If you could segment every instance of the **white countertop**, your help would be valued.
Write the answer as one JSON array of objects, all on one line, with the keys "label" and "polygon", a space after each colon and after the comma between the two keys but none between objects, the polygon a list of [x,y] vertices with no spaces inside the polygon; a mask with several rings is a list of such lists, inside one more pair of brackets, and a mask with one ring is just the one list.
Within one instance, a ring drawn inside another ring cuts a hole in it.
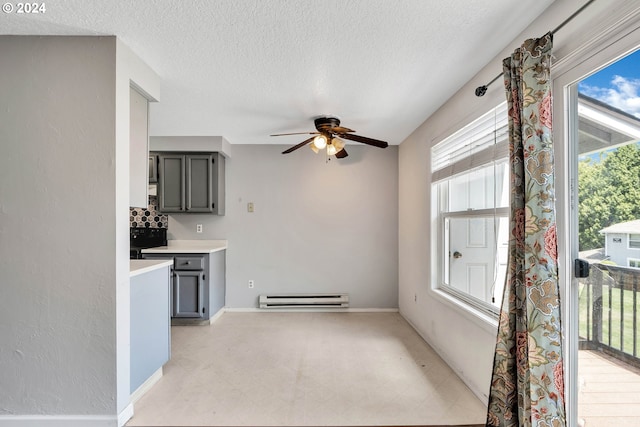
[{"label": "white countertop", "polygon": [[132,277],[146,273],[160,268],[172,266],[173,260],[140,260],[136,259],[134,260],[130,260],[130,277]]},{"label": "white countertop", "polygon": [[169,240],[167,246],[163,246],[145,249],[141,249],[143,254],[158,254],[181,253],[211,253],[227,249],[227,240]]}]

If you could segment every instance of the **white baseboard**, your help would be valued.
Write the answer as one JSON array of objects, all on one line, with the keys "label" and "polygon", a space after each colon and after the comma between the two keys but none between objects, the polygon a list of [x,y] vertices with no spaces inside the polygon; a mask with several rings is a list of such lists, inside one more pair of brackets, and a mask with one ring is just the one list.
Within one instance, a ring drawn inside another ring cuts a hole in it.
[{"label": "white baseboard", "polygon": [[226,307],[222,307],[221,309],[216,312],[213,316],[211,316],[209,320],[210,324],[212,324],[216,321],[223,315],[226,310]]},{"label": "white baseboard", "polygon": [[12,416],[0,415],[0,427],[118,427],[125,424],[119,424],[119,416],[111,415],[20,415]]},{"label": "white baseboard", "polygon": [[162,378],[163,374],[163,367],[161,367],[156,371],[131,394],[130,399],[131,403],[134,404],[147,392]]},{"label": "white baseboard", "polygon": [[253,313],[281,313],[285,312],[289,313],[294,312],[300,313],[304,312],[311,313],[324,313],[322,312],[333,313],[339,312],[346,313],[399,313],[399,308],[301,308],[271,309],[249,308],[224,308],[224,312]]},{"label": "white baseboard", "polygon": [[483,392],[475,388],[475,386],[468,381],[465,377],[461,375],[461,370],[451,364],[448,359],[446,354],[439,348],[433,345],[412,322],[400,313],[402,317],[416,332],[420,336],[439,356],[456,374],[460,379],[471,391],[478,399],[486,405],[488,401],[488,396]]},{"label": "white baseboard", "polygon": [[125,409],[118,414],[118,427],[121,427],[132,418],[134,414],[134,410],[133,403],[129,403],[125,408]]}]

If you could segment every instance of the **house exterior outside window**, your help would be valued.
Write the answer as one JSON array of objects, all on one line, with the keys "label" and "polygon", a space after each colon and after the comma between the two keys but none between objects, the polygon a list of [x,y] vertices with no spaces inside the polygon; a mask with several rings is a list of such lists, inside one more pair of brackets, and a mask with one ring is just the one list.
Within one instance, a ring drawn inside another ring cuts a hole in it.
[{"label": "house exterior outside window", "polygon": [[605,236],[605,243],[604,254],[606,260],[618,266],[639,268],[638,260],[640,260],[640,219],[631,221],[614,224],[601,230],[600,233]]},{"label": "house exterior outside window", "polygon": [[494,315],[498,312],[505,280],[508,244],[509,209],[508,132],[507,107],[504,103],[440,142],[432,148],[433,235],[437,237],[434,271],[438,272],[433,288],[445,293],[478,310]]}]

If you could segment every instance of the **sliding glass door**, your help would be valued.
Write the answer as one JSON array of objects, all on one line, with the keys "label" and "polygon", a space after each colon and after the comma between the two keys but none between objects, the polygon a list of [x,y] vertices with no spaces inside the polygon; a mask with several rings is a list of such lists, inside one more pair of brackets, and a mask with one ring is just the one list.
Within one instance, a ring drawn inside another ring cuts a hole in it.
[{"label": "sliding glass door", "polygon": [[572,253],[577,254],[571,286],[574,310],[570,322],[574,322],[570,341],[577,347],[574,352],[574,398],[577,403],[576,425],[591,426],[640,426],[640,295],[640,163],[640,52],[635,51],[569,86],[567,93],[569,135],[572,191]]}]

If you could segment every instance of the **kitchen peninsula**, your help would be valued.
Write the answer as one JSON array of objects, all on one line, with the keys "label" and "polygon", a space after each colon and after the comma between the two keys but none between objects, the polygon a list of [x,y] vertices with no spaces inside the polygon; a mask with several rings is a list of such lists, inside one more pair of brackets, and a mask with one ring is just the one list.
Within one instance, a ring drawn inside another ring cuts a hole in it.
[{"label": "kitchen peninsula", "polygon": [[130,260],[130,392],[134,402],[162,376],[162,367],[170,358],[170,270],[172,263],[167,260]]}]

